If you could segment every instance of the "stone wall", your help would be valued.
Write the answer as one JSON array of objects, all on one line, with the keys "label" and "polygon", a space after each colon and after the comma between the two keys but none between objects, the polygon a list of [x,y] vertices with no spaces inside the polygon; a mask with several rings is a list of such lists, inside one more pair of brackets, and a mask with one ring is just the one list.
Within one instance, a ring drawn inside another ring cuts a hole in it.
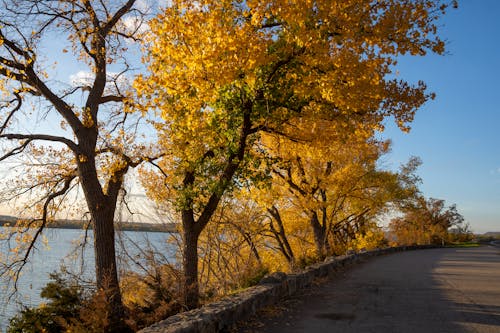
[{"label": "stone wall", "polygon": [[365,258],[402,251],[429,248],[433,246],[405,246],[403,247],[394,247],[356,253],[343,256],[326,258],[323,262],[309,266],[299,273],[287,274],[279,272],[264,277],[259,284],[236,294],[226,297],[219,301],[208,304],[200,308],[172,316],[138,332],[140,333],[202,333],[223,332],[228,330],[232,325],[253,315],[259,309],[276,303],[285,297],[293,295],[296,291],[311,286],[314,279],[329,276],[342,267],[353,264]]}]

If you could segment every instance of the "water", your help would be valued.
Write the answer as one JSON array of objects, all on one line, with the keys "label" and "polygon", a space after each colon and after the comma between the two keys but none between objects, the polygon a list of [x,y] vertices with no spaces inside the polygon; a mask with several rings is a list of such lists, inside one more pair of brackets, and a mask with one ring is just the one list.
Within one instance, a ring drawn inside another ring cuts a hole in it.
[{"label": "water", "polygon": [[[34,253],[29,262],[25,267],[22,275],[18,282],[18,295],[13,299],[7,300],[8,293],[5,289],[7,281],[0,281],[0,332],[4,332],[11,317],[15,315],[21,308],[21,303],[25,306],[37,306],[44,300],[40,298],[41,289],[50,281],[49,274],[59,270],[63,263],[70,271],[80,272],[81,264],[81,259],[67,257],[75,249],[75,240],[82,240],[85,234],[84,230],[68,229],[49,229],[46,234],[48,241],[48,248],[42,245]],[[167,240],[171,235],[167,233],[160,233],[131,231],[122,233],[122,238],[132,254],[139,252],[136,245],[142,250],[151,245],[158,249],[171,249],[169,255],[172,259],[174,255],[172,246],[167,245]],[[92,238],[89,231],[88,245],[84,249],[85,268],[81,273],[84,278],[92,279],[94,275],[94,258]],[[2,244],[1,249],[5,252],[6,245]]]}]

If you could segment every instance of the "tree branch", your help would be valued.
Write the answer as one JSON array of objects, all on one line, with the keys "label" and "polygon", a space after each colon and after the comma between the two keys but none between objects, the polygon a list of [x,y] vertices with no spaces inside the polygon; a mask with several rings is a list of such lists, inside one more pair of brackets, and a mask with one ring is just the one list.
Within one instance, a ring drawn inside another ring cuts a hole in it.
[{"label": "tree branch", "polygon": [[126,4],[119,9],[115,14],[106,24],[103,28],[104,31],[107,35],[116,24],[131,8],[135,2],[137,0],[128,0]]},{"label": "tree branch", "polygon": [[22,145],[15,148],[11,150],[7,153],[1,156],[0,158],[0,162],[12,156],[22,153],[25,149],[32,141],[33,140],[26,140]]},{"label": "tree branch", "polygon": [[5,138],[11,140],[29,140],[31,141],[38,140],[55,142],[59,142],[64,144],[74,152],[78,153],[79,149],[77,144],[71,140],[64,137],[40,134],[0,134],[0,138]]},{"label": "tree branch", "polygon": [[107,103],[110,102],[124,102],[126,98],[123,96],[112,95],[108,95],[106,96],[102,96],[99,102],[101,104]]},{"label": "tree branch", "polygon": [[209,221],[215,211],[224,191],[229,185],[241,162],[243,161],[247,147],[247,140],[252,127],[251,115],[252,107],[247,104],[243,116],[243,123],[240,131],[240,135],[238,143],[238,149],[229,155],[226,165],[218,181],[219,186],[211,195],[208,201],[198,219],[195,226],[198,233],[200,233]]},{"label": "tree branch", "polygon": [[19,111],[22,105],[22,98],[19,94],[19,93],[16,92],[14,93],[15,97],[15,101],[16,99],[18,103],[17,104],[9,113],[9,114],[0,128],[0,134],[2,134],[8,125],[11,119],[16,112]]},{"label": "tree branch", "polygon": [[[69,175],[64,179],[64,183],[63,187],[59,190],[47,196],[43,207],[42,218],[38,220],[42,223],[37,229],[26,250],[23,257],[16,262],[21,265],[17,269],[15,273],[16,278],[14,280],[15,286],[16,291],[17,289],[17,282],[19,279],[22,270],[26,264],[31,253],[34,248],[38,238],[43,231],[48,221],[47,219],[48,213],[48,208],[51,202],[56,198],[67,193],[68,190],[70,189],[71,183],[76,177],[76,175]],[[32,223],[38,221],[33,219]]]}]

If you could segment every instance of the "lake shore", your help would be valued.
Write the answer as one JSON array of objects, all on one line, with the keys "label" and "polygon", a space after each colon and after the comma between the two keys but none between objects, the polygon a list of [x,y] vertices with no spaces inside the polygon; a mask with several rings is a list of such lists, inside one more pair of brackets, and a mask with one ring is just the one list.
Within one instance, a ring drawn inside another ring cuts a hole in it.
[{"label": "lake shore", "polygon": [[[156,232],[162,232],[173,233],[178,232],[177,224],[173,223],[157,223],[135,222],[115,222],[118,230],[127,231]],[[45,228],[70,229],[86,229],[84,228],[92,229],[92,225],[88,225],[88,222],[80,220],[57,220],[48,224]],[[16,223],[19,218],[12,216],[4,215],[0,215],[0,226],[12,226]]]}]

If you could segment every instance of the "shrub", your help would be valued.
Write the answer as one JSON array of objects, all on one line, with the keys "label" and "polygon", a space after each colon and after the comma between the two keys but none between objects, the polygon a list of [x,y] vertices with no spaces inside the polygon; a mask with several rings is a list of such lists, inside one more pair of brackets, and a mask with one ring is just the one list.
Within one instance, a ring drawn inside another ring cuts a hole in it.
[{"label": "shrub", "polygon": [[51,281],[42,289],[41,296],[49,301],[36,308],[25,308],[16,316],[10,319],[7,333],[36,333],[40,332],[57,333],[64,331],[66,320],[79,317],[79,311],[82,305],[83,299],[82,289],[79,285],[75,284],[64,278],[59,274],[54,273],[50,275]]}]

